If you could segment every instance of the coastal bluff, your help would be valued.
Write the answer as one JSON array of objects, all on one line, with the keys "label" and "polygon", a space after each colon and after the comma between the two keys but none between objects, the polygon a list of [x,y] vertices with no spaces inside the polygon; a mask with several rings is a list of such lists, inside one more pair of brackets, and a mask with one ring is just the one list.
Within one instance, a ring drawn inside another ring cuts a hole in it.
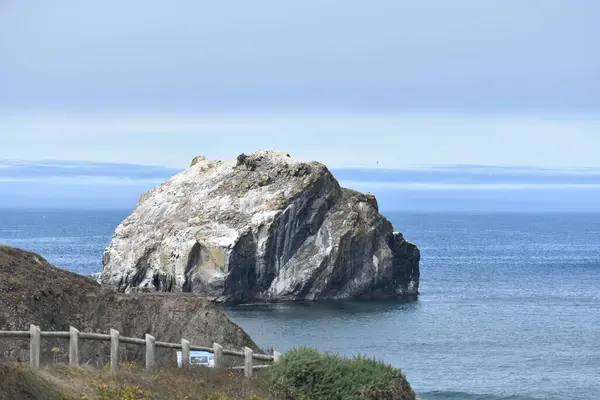
[{"label": "coastal bluff", "polygon": [[[162,341],[179,342],[182,337],[197,345],[211,346],[214,341],[229,349],[241,350],[247,346],[256,351],[261,351],[248,335],[209,302],[197,296],[176,295],[157,293],[120,294],[102,287],[93,279],[54,267],[38,254],[6,246],[0,246],[0,330],[15,331],[28,331],[31,324],[39,325],[44,331],[68,331],[70,326],[78,328],[81,332],[106,333],[112,328],[117,330],[124,336],[142,338],[148,333]],[[83,363],[101,367],[108,361],[110,343],[86,340],[80,342],[80,356]],[[0,341],[0,360],[27,360],[29,356],[29,341],[18,339]],[[68,361],[68,342],[60,339],[46,339],[41,341],[43,358],[56,358],[63,363]],[[144,346],[124,345],[124,358],[129,361],[143,361],[145,356]],[[156,356],[157,363],[175,363],[175,352],[165,349],[157,349]],[[50,351],[54,348],[61,349],[58,353]]]},{"label": "coastal bluff", "polygon": [[407,241],[379,211],[377,201],[373,195],[342,188],[327,168],[322,163],[299,161],[279,151],[259,151],[248,155],[242,154],[232,161],[209,160],[197,156],[188,168],[143,195],[133,212],[117,228],[103,258],[103,268],[98,278],[101,283],[122,292],[148,291],[167,292],[191,292],[218,302],[240,303],[258,301],[415,298],[418,294],[420,253],[417,246]]}]

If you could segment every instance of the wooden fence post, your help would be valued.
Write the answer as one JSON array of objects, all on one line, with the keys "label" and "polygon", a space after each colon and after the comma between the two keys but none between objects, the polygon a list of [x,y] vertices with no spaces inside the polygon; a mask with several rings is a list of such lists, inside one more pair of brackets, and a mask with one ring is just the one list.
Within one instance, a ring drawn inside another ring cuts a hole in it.
[{"label": "wooden fence post", "polygon": [[184,339],[183,338],[181,342],[182,344],[182,366],[185,370],[190,368],[190,342]]},{"label": "wooden fence post", "polygon": [[281,359],[281,353],[278,351],[274,351],[273,355],[274,359],[274,363],[279,363]]},{"label": "wooden fence post", "polygon": [[244,352],[245,357],[244,364],[244,373],[245,377],[250,378],[252,377],[253,373],[253,351],[250,347],[245,347]]},{"label": "wooden fence post", "polygon": [[214,363],[214,368],[220,369],[223,368],[223,347],[217,343],[213,343]]},{"label": "wooden fence post", "polygon": [[111,370],[114,375],[118,372],[119,364],[119,341],[120,335],[118,331],[114,329],[110,329],[110,340],[111,346],[110,350]]},{"label": "wooden fence post", "polygon": [[152,335],[146,334],[146,369],[149,370],[153,368],[154,368],[155,362],[155,339]]},{"label": "wooden fence post", "polygon": [[40,363],[41,334],[40,329],[38,326],[31,324],[30,327],[30,364],[31,368],[38,368]]},{"label": "wooden fence post", "polygon": [[69,332],[70,336],[69,347],[69,365],[79,365],[79,331],[75,328],[71,326]]}]

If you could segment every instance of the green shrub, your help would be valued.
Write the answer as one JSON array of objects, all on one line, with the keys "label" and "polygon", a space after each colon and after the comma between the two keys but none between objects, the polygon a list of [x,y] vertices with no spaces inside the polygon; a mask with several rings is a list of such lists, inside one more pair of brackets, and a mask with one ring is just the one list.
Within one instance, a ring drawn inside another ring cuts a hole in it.
[{"label": "green shrub", "polygon": [[299,348],[286,353],[280,362],[269,369],[268,379],[275,390],[281,393],[285,393],[303,400],[415,400],[416,396],[410,385],[400,370],[384,363],[370,358],[360,356],[350,359],[331,354],[320,353],[316,350],[308,348]]}]

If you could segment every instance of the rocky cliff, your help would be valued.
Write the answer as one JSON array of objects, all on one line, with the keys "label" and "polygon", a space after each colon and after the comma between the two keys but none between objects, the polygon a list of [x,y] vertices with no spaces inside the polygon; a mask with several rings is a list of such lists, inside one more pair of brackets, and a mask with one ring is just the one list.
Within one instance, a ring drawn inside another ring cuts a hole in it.
[{"label": "rocky cliff", "polygon": [[[103,288],[93,280],[49,265],[46,260],[36,254],[0,245],[0,330],[28,330],[31,322],[48,331],[68,331],[70,325],[76,327],[81,331],[107,333],[110,328],[117,329],[124,336],[143,338],[147,332],[153,335],[160,341],[179,342],[183,337],[198,345],[209,346],[214,342],[221,343],[225,348],[242,350],[245,345],[259,350],[245,332],[207,302],[197,296],[140,293],[132,295],[123,295]],[[109,343],[84,340],[80,342],[82,363],[103,364],[109,360]],[[0,358],[28,360],[28,340],[0,339]],[[64,360],[68,355],[68,340],[44,339],[42,353],[45,358],[52,357],[51,348],[55,347],[64,350],[56,356]],[[145,348],[141,346],[123,345],[125,358],[131,361],[144,361]],[[175,352],[157,348],[158,362],[175,362]]]},{"label": "rocky cliff", "polygon": [[403,297],[413,297],[418,294],[420,253],[417,247],[404,239],[380,213],[374,196],[342,188],[325,166],[317,162],[301,162],[282,152],[261,151],[248,155],[241,154],[235,161],[214,161],[196,157],[189,168],[143,195],[133,213],[118,226],[111,243],[105,251],[100,281],[126,293],[137,287],[166,292],[194,292],[218,301],[243,302],[259,300],[373,299]]}]

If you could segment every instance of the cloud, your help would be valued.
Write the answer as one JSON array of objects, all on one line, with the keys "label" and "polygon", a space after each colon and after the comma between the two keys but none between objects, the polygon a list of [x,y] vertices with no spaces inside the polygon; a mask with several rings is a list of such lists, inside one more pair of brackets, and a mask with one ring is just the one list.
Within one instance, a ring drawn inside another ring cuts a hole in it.
[{"label": "cloud", "polygon": [[[524,167],[470,166],[429,166],[423,165],[415,169],[394,170],[376,169],[332,169],[332,172],[344,187],[375,193],[383,211],[477,211],[481,212],[510,211],[566,211],[593,212],[600,211],[600,169],[557,169]],[[179,170],[157,166],[71,161],[11,161],[0,161],[0,208],[109,208],[132,209],[142,194],[179,172]]]},{"label": "cloud", "polygon": [[536,190],[559,189],[600,189],[600,183],[592,184],[570,184],[566,183],[558,184],[539,184],[531,183],[527,184],[507,183],[496,183],[492,184],[478,183],[463,184],[451,183],[393,182],[346,181],[343,180],[339,182],[345,187],[358,188],[365,190],[388,189],[407,190],[452,191],[458,190],[467,191],[496,190],[510,191],[519,190]]},{"label": "cloud", "polygon": [[181,171],[159,166],[152,166],[129,164],[107,163],[72,161],[36,161],[0,160],[0,181],[27,182],[36,182],[41,181],[45,182],[77,184],[114,183],[128,184],[134,181],[145,182],[158,182],[163,181]]},{"label": "cloud", "polygon": [[[444,189],[516,189],[594,187],[600,186],[600,169],[586,168],[575,168],[567,169],[512,166],[458,165],[424,165],[410,169],[340,168],[330,169],[336,178],[350,186],[361,185],[382,188],[443,190]],[[0,181],[11,182],[36,182],[78,184],[111,183],[126,184],[134,182],[162,182],[179,173],[181,169],[145,165],[75,161],[54,161],[0,160]]]},{"label": "cloud", "polygon": [[600,3],[595,0],[464,0],[382,1],[340,0],[285,2],[278,0],[203,2],[184,0],[172,3],[154,0],[83,2],[78,0],[44,1],[2,1],[0,12],[0,44],[0,88],[0,108],[11,110],[29,109],[161,111],[174,110],[405,110],[539,111],[596,112],[600,106],[600,42],[592,38],[600,36],[596,15],[600,15]]},{"label": "cloud", "polygon": [[600,186],[600,169],[584,168],[559,169],[555,168],[543,168],[512,166],[458,165],[447,165],[445,166],[424,166],[414,169],[333,169],[336,177],[350,185],[358,184],[381,188],[449,190],[461,189],[502,190],[548,188],[567,188],[586,187],[591,188]]}]

